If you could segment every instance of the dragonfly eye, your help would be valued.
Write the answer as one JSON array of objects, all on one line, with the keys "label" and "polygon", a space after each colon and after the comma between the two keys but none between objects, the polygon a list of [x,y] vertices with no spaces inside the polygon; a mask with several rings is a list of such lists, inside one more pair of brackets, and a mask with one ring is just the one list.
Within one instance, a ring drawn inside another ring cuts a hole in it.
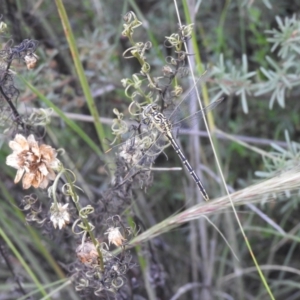
[{"label": "dragonfly eye", "polygon": [[158,106],[155,104],[150,104],[145,107],[143,109],[144,114],[150,114],[158,110]]},{"label": "dragonfly eye", "polygon": [[151,107],[153,111],[158,111],[159,110],[157,105],[152,105],[152,107]]}]

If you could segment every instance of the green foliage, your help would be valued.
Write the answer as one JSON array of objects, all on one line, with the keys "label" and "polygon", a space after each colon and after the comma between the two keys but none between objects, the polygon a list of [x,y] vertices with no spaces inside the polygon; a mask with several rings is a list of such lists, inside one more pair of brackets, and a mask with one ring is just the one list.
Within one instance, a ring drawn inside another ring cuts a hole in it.
[{"label": "green foliage", "polygon": [[269,50],[269,45],[264,30],[266,30],[265,25],[268,29],[268,24],[264,23],[262,18],[263,18],[262,12],[257,8],[253,7],[250,7],[248,11],[250,16],[249,25],[249,30],[251,33],[249,39],[250,44],[255,48],[255,50],[253,54],[250,58],[251,60],[255,62],[259,65],[265,67],[266,67],[266,63],[265,58]]},{"label": "green foliage", "polygon": [[257,72],[248,72],[248,64],[247,59],[245,55],[243,55],[242,62],[242,66],[238,68],[230,62],[229,60],[225,66],[223,55],[220,56],[219,64],[214,66],[213,67],[211,76],[214,78],[216,86],[210,90],[215,94],[214,99],[218,99],[223,95],[236,95],[240,97],[243,111],[248,114],[247,95],[251,94],[252,87],[251,82],[249,79],[254,76]]}]

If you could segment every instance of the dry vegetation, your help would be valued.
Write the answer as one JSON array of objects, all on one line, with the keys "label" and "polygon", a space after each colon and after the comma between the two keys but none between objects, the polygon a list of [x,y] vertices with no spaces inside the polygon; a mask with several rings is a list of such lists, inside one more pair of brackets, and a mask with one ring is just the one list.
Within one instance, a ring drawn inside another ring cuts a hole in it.
[{"label": "dry vegetation", "polygon": [[[0,60],[1,191],[0,196],[0,299],[203,299],[272,299],[293,300],[300,299],[299,228],[299,148],[300,41],[300,5],[281,0],[271,1],[184,1],[178,4],[181,20],[177,18],[174,1],[102,1],[98,0],[12,1],[6,0],[1,3],[0,37],[1,41]],[[183,118],[199,110],[195,88],[204,104],[211,139],[198,115],[184,122],[176,140],[199,176],[205,190],[200,189],[184,167],[162,129],[154,121],[162,118],[161,111],[170,120]],[[192,81],[192,73],[201,80]],[[210,201],[204,201],[207,191]]]}]

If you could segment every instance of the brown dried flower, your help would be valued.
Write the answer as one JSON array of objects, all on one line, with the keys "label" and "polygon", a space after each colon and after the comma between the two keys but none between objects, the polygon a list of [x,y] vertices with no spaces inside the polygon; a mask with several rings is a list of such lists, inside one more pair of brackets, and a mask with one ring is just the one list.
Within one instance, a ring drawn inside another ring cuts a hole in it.
[{"label": "brown dried flower", "polygon": [[97,264],[99,255],[95,246],[92,242],[88,241],[83,244],[79,245],[76,250],[76,254],[79,260],[84,264]]},{"label": "brown dried flower", "polygon": [[48,186],[49,180],[54,180],[56,176],[54,170],[59,167],[60,161],[56,158],[57,154],[56,150],[49,145],[43,144],[39,146],[33,135],[28,136],[27,140],[22,134],[17,134],[13,140],[9,142],[9,146],[14,152],[6,158],[6,164],[18,170],[14,182],[18,183],[23,176],[23,188],[27,189],[32,186],[36,188],[45,188]]},{"label": "brown dried flower", "polygon": [[109,235],[108,236],[108,240],[110,245],[111,243],[118,247],[123,245],[123,241],[127,241],[126,240],[122,235],[120,232],[119,227],[110,227],[105,234]]},{"label": "brown dried flower", "polygon": [[54,228],[59,227],[59,229],[62,229],[67,224],[70,222],[70,215],[68,211],[68,203],[63,205],[60,203],[52,203],[51,207],[50,208],[50,215],[51,213],[50,220],[52,221]]}]

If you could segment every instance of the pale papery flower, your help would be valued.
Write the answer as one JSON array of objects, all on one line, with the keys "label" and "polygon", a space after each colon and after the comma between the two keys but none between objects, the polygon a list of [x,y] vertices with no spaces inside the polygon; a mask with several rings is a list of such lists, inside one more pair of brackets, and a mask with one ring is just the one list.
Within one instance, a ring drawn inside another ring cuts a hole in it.
[{"label": "pale papery flower", "polygon": [[39,57],[35,54],[34,53],[30,53],[26,55],[25,55],[24,59],[27,67],[29,70],[35,68]]},{"label": "pale papery flower", "polygon": [[18,183],[23,176],[23,188],[27,189],[32,186],[36,188],[46,188],[50,180],[54,180],[56,176],[54,170],[58,169],[60,162],[56,157],[57,155],[57,151],[49,145],[43,144],[39,146],[33,135],[29,135],[26,139],[22,134],[17,134],[13,140],[9,142],[9,146],[14,152],[8,156],[6,160],[6,164],[18,170],[14,182]]},{"label": "pale papery flower", "polygon": [[51,207],[50,208],[50,220],[53,224],[53,225],[55,229],[58,225],[59,230],[66,226],[70,221],[70,215],[68,211],[68,203],[64,204],[64,205],[60,203],[52,203]]},{"label": "pale papery flower", "polygon": [[127,241],[126,240],[122,235],[120,232],[119,227],[111,227],[110,229],[109,227],[105,234],[109,235],[108,236],[109,246],[111,243],[118,247],[123,245],[123,241]]}]

